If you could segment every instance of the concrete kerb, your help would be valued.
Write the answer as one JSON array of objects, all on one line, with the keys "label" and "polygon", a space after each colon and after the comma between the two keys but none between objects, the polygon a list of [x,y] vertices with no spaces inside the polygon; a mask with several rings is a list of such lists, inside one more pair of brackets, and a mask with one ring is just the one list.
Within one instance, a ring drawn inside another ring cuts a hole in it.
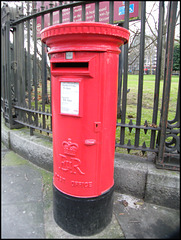
[{"label": "concrete kerb", "polygon": [[[126,154],[115,153],[114,171],[115,191],[132,196],[143,199],[147,202],[171,208],[178,209],[180,208],[180,173],[176,171],[173,171],[158,169],[157,170],[153,161],[153,155],[146,159],[141,157],[132,155]],[[42,168],[43,168],[53,173],[53,152],[51,139],[42,135],[37,133],[31,137],[27,128],[11,130],[4,125],[1,120],[2,131],[1,129],[1,141],[9,148],[21,156]]]},{"label": "concrete kerb", "polygon": [[49,171],[53,172],[53,152],[51,140],[38,134],[31,136],[30,135],[28,129],[25,128],[21,129],[11,130],[7,128],[3,123],[1,132],[2,142],[9,148],[21,156],[35,164]]}]

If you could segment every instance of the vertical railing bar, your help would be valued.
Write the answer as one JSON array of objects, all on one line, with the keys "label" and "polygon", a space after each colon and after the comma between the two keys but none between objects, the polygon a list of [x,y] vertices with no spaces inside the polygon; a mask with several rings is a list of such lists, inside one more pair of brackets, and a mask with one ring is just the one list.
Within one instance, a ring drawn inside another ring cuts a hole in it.
[{"label": "vertical railing bar", "polygon": [[[20,60],[21,51],[20,47],[21,48],[20,44],[19,44],[21,40],[20,28],[20,24],[17,24],[16,29],[16,40],[17,46],[16,44],[17,52],[17,98],[18,106],[21,106],[21,73],[20,75],[21,71]],[[22,113],[19,109],[18,111],[18,120],[21,120],[22,114]]]},{"label": "vertical railing bar", "polygon": [[174,119],[170,120],[168,120],[168,124],[171,124],[177,122],[175,121],[179,122],[177,124],[180,128],[180,74],[179,72],[179,76],[178,89],[177,98],[176,111]]},{"label": "vertical railing bar", "polygon": [[[25,23],[23,20],[22,25],[22,47],[21,45],[22,49],[22,88],[23,90],[22,99],[24,107],[26,107],[26,82],[27,80],[25,74],[25,58],[26,50],[24,46],[25,45],[24,42],[25,38],[24,40],[24,33]],[[22,18],[24,15],[24,7],[23,2],[22,0],[21,8]],[[23,112],[23,119],[25,119],[25,112]]]},{"label": "vertical railing bar", "polygon": [[[168,21],[167,34],[167,40],[166,45],[167,43],[166,48],[165,61],[164,76],[164,80],[163,93],[162,100],[161,115],[162,115],[164,103],[165,95],[165,88],[164,90],[166,79],[167,67],[166,65],[168,53],[168,49],[169,45],[168,40],[168,34],[170,30],[170,23],[171,25],[170,21]],[[170,19],[171,11],[171,7],[172,5],[170,0],[169,5],[169,15],[168,19]]]},{"label": "vertical railing bar", "polygon": [[[16,27],[14,27],[13,30],[13,47],[14,57],[13,62],[14,60],[13,64],[14,66],[13,70],[14,68],[13,72],[14,84],[14,97],[15,95],[14,103],[16,106],[17,102],[18,95],[17,84],[17,43],[18,45],[17,40],[16,34],[17,35]],[[16,12],[17,14],[17,10],[16,8]],[[16,116],[17,118],[17,115]]]},{"label": "vertical railing bar", "polygon": [[5,23],[5,55],[4,53],[5,59],[4,57],[5,61],[5,101],[6,115],[6,119],[7,117],[9,122],[9,117],[7,116],[9,116],[7,107],[9,106],[7,106],[8,102],[8,83],[7,68],[7,61],[8,61],[7,59],[8,55],[7,50],[8,52],[7,47],[8,49],[7,34],[7,27]]},{"label": "vertical railing bar", "polygon": [[[21,46],[22,56],[21,60],[22,62],[21,61],[22,71],[22,95],[21,93],[22,97],[22,103],[25,108],[25,96],[26,92],[25,85],[26,78],[25,77],[25,55],[24,40],[24,20],[21,24],[21,32],[22,42]],[[22,3],[22,17],[23,15],[23,1]],[[23,111],[23,119],[25,114]]]},{"label": "vertical railing bar", "polygon": [[166,63],[165,70],[164,82],[163,93],[162,108],[161,113],[160,124],[161,128],[160,135],[159,144],[158,161],[162,161],[163,159],[165,145],[166,133],[168,117],[169,100],[170,96],[171,76],[173,61],[174,38],[175,30],[176,17],[177,5],[178,1],[172,1],[168,3],[170,4],[169,8],[169,12],[167,38],[166,58],[165,65]]},{"label": "vertical railing bar", "polygon": [[[22,52],[22,92],[23,90],[22,97],[22,103],[25,108],[26,106],[26,83],[27,79],[26,81],[25,70],[25,59],[26,49],[24,47],[24,25],[25,25],[23,21],[22,23],[22,46],[21,44]],[[23,113],[23,119],[25,119],[25,115],[26,115],[24,111]]]},{"label": "vertical railing bar", "polygon": [[[46,65],[45,52],[45,45],[42,41],[41,45],[42,43],[42,76],[41,74],[42,82],[42,111],[45,112],[45,99],[46,95],[45,90],[45,82],[47,81],[46,76],[46,72],[45,74],[46,69]],[[44,13],[41,17],[41,29],[45,28],[44,27]],[[43,115],[43,127],[45,130],[45,115]],[[41,8],[44,9],[44,1],[42,1],[42,5]]]},{"label": "vertical railing bar", "polygon": [[14,36],[13,32],[14,32],[12,29],[12,27],[10,31],[13,35],[12,37],[13,39],[12,44],[10,41],[11,47],[11,63],[10,61],[11,65],[11,82],[13,90],[12,94],[11,92],[12,98],[12,110],[14,105],[15,99],[15,79],[14,75],[15,77],[14,66],[15,59],[14,52]]},{"label": "vertical railing bar", "polygon": [[[22,43],[22,23],[20,23],[19,26],[19,42],[18,40],[19,46],[19,52],[18,56],[19,60],[19,95],[20,93],[19,102],[19,106],[23,107],[22,105],[23,101],[22,92],[23,91],[22,86],[22,45],[21,47]],[[18,114],[20,118],[21,122],[23,118],[23,113],[20,109],[19,112],[19,114]]]},{"label": "vertical railing bar", "polygon": [[[13,38],[11,45],[11,49],[12,47],[11,52],[11,80],[13,91],[12,93],[11,91],[12,107],[12,117],[14,118],[16,114],[15,115],[15,110],[14,106],[16,102],[16,92],[15,88],[16,80],[15,63],[15,51],[14,47],[15,49],[14,42],[14,29],[11,28],[12,36],[13,34],[12,38]],[[14,120],[13,123],[14,125]]]},{"label": "vertical railing bar", "polygon": [[[42,97],[42,106],[44,110],[42,111],[45,111],[45,103],[47,103],[47,96],[48,98],[47,91],[47,76],[46,61],[45,46],[46,46],[43,42],[42,44],[42,73],[45,75],[42,75],[42,88],[44,87],[44,89],[42,89],[42,93],[44,98],[44,100]],[[53,25],[53,14],[54,13],[50,14],[50,25]],[[41,15],[42,19],[42,23],[40,24],[43,24],[42,30],[44,27],[44,21],[45,15],[43,15],[45,14]],[[44,6],[44,1],[42,1],[42,5],[41,8],[43,11],[45,7]],[[53,5],[54,4],[50,4],[51,8]],[[43,117],[45,118],[44,114]],[[45,127],[45,124],[44,125]]]},{"label": "vertical railing bar", "polygon": [[6,32],[6,28],[4,25],[2,35],[2,54],[1,52],[3,60],[2,61],[2,66],[1,64],[2,68],[3,78],[2,77],[3,89],[3,104],[4,116],[5,118],[5,108],[6,94],[6,90],[5,86],[6,87],[5,83],[6,77],[6,69],[5,71],[6,67],[5,69],[6,64],[5,57],[5,48],[6,44],[5,37]]},{"label": "vertical railing bar", "polygon": [[177,99],[176,114],[176,118],[178,122],[179,127],[180,125],[180,71],[179,73],[179,83],[178,90]]},{"label": "vertical railing bar", "polygon": [[86,11],[86,6],[83,2],[82,7],[82,21],[85,21]]},{"label": "vertical railing bar", "polygon": [[[27,74],[26,78],[27,76],[28,88],[28,108],[31,109],[31,73],[30,75],[31,71],[31,65],[30,48],[30,19],[28,19],[27,22]],[[30,4],[28,0],[27,7],[27,15],[31,14],[30,13],[30,8],[29,4]],[[31,123],[31,113],[29,113],[28,116],[28,122]],[[30,136],[34,135],[33,134],[33,130],[30,126]]]},{"label": "vertical railing bar", "polygon": [[[62,9],[60,9],[59,12],[59,23],[62,23]],[[59,5],[62,5],[62,1],[59,1]]]},{"label": "vertical railing bar", "polygon": [[5,69],[5,112],[7,120],[9,121],[8,112],[7,106],[8,100],[8,84],[7,69],[7,60],[8,62],[7,58],[8,54],[7,51],[8,53],[7,47],[8,49],[7,36],[7,24],[5,24],[5,50],[4,54],[5,66],[4,65]]},{"label": "vertical railing bar", "polygon": [[[19,43],[20,47],[20,53],[19,57],[20,61],[19,64],[20,62],[20,106],[24,107],[24,79],[23,74],[24,58],[24,34],[23,30],[24,32],[24,28],[23,26],[24,22],[21,22],[19,25],[20,39]],[[23,7],[19,8],[21,9],[19,14],[20,18],[23,17]],[[21,120],[23,120],[24,114],[25,113],[21,111]]]},{"label": "vertical railing bar", "polygon": [[[164,81],[163,85],[162,98],[162,103],[161,110],[160,119],[160,123],[159,124],[161,128],[161,122],[162,118],[163,110],[165,95],[165,90],[166,74],[166,68],[167,56],[168,52],[167,54],[168,48],[168,35],[170,24],[170,20],[169,22],[170,16],[170,14],[171,2],[167,3],[169,4],[168,13],[168,19],[166,25],[167,23],[167,33],[166,46],[165,59],[164,74]],[[161,132],[162,131],[158,132],[157,142],[157,146],[160,142],[161,141],[163,141],[159,138],[161,138]],[[162,153],[160,155],[164,156],[163,155],[164,148],[163,150],[164,144],[162,144],[162,147],[159,147],[159,151],[158,156],[160,152]]]},{"label": "vertical railing bar", "polygon": [[179,73],[179,83],[178,90],[177,101],[176,114],[176,118],[178,122],[179,128],[180,126],[180,71]]},{"label": "vertical railing bar", "polygon": [[119,61],[118,76],[118,98],[117,109],[120,109],[120,115],[121,113],[121,105],[120,107],[121,103],[121,95],[122,81],[122,66],[123,68],[122,59],[122,45],[120,48],[121,53],[120,51],[119,57]]},{"label": "vertical railing bar", "polygon": [[95,2],[95,22],[99,22],[99,2],[97,2],[99,1]]},{"label": "vertical railing bar", "polygon": [[[137,109],[136,125],[140,125],[141,123],[142,105],[143,86],[143,76],[144,60],[144,56],[145,38],[145,25],[146,7],[146,2],[144,1],[142,1],[141,16],[141,29],[140,44],[140,48],[139,65],[139,77],[138,92]],[[139,145],[140,129],[136,129],[135,136],[135,146],[138,147]]]},{"label": "vertical railing bar", "polygon": [[10,21],[9,24],[9,37],[8,41],[9,45],[9,61],[8,66],[9,64],[8,68],[9,74],[9,79],[10,77],[9,81],[10,85],[9,83],[9,94],[10,92],[9,99],[9,105],[10,121],[10,126],[14,125],[13,124],[12,108],[12,89],[13,91],[12,86],[12,79],[13,75],[12,77],[11,61],[12,61],[11,58],[12,60],[11,53],[11,49],[10,42],[11,44],[10,39]]},{"label": "vertical railing bar", "polygon": [[[19,43],[19,36],[20,38],[19,29],[19,25],[18,23],[14,29],[14,31],[15,29],[13,38],[14,42],[14,55],[16,63],[16,72],[14,76],[15,78],[15,88],[16,104],[19,105],[20,103],[20,99],[19,101],[20,97],[19,90],[20,90],[19,85],[19,80],[20,82],[19,75],[19,56],[18,58],[19,54],[19,47],[20,47],[18,43]],[[16,18],[15,22],[19,17],[18,7],[16,5]],[[18,121],[20,118],[21,112],[18,110],[16,110],[17,116]]]},{"label": "vertical railing bar", "polygon": [[113,24],[114,20],[114,1],[109,1],[109,24]]},{"label": "vertical railing bar", "polygon": [[6,107],[6,117],[9,123],[9,78],[8,63],[8,55],[9,57],[8,48],[9,50],[8,43],[8,37],[9,39],[8,34],[8,24],[6,21],[6,25],[5,40],[5,87],[6,103],[5,101]]},{"label": "vertical railing bar", "polygon": [[8,20],[6,23],[6,34],[7,50],[7,76],[6,74],[7,78],[7,82],[8,96],[7,94],[8,98],[7,97],[8,101],[9,115],[9,123],[11,129],[12,126],[12,106],[11,89],[11,66],[10,59],[11,61],[10,50],[10,35],[9,37],[10,31],[10,23]]},{"label": "vertical railing bar", "polygon": [[[53,25],[53,14],[51,11],[50,16],[50,26]],[[52,95],[51,93],[50,100],[50,110],[52,114]],[[52,116],[51,118],[51,131],[52,129]],[[51,82],[51,73],[50,75],[50,84]]]},{"label": "vertical railing bar", "polygon": [[[123,53],[121,54],[125,54],[123,56],[124,60],[123,65],[124,69],[123,76],[123,89],[122,104],[121,121],[122,124],[125,124],[126,114],[127,95],[127,86],[128,68],[128,44],[127,44],[122,47]],[[129,1],[126,1],[125,4],[125,16],[124,27],[127,29],[129,29]],[[121,127],[120,131],[120,144],[122,145],[124,144],[125,132],[125,127]]]},{"label": "vertical railing bar", "polygon": [[[160,79],[161,70],[161,66],[162,48],[162,38],[163,30],[164,12],[164,2],[160,0],[159,7],[158,32],[157,50],[157,63],[155,80],[155,84],[154,99],[154,105],[153,110],[152,123],[157,124],[158,107],[159,99]],[[152,150],[154,147],[155,141],[156,131],[152,130],[151,132],[150,147]]]},{"label": "vertical railing bar", "polygon": [[[31,109],[31,73],[30,75],[31,70],[31,66],[30,51],[30,20],[27,20],[27,54],[28,52],[27,57],[27,73],[28,89],[28,108]],[[27,12],[28,16],[30,14],[29,9],[29,0],[28,3],[27,8]]]},{"label": "vertical railing bar", "polygon": [[[52,84],[51,84],[51,76],[50,76],[50,81],[49,82],[50,83],[50,113],[52,114]],[[52,131],[52,115],[50,119],[51,131]],[[51,75],[51,74],[50,74]]]},{"label": "vertical railing bar", "polygon": [[[53,12],[50,12],[50,26],[53,25]],[[52,1],[51,0],[49,5],[51,9],[53,7],[53,3],[52,2],[54,1]]]},{"label": "vertical railing bar", "polygon": [[5,119],[7,115],[6,111],[7,99],[8,98],[7,91],[7,44],[6,37],[7,39],[6,34],[7,28],[5,23],[4,32],[4,92],[5,100],[4,98],[5,112]]},{"label": "vertical railing bar", "polygon": [[[35,102],[35,110],[38,110],[37,92],[37,33],[36,31],[37,19],[35,16],[33,19],[33,34],[34,40],[33,38],[34,42],[34,52],[33,69],[33,74],[34,86]],[[35,113],[36,118],[35,119],[35,123],[37,127],[38,125],[38,115],[39,114]],[[35,14],[37,10],[36,7],[36,0],[34,3],[34,8],[33,10]]]},{"label": "vertical railing bar", "polygon": [[4,26],[1,26],[1,106],[3,110],[3,116],[4,118],[5,107],[4,102],[5,98],[4,91]]},{"label": "vertical railing bar", "polygon": [[7,120],[8,113],[7,110],[8,112],[7,108],[8,96],[8,86],[7,71],[7,55],[8,57],[7,50],[7,27],[5,23],[5,37],[4,35],[5,44],[4,59],[5,64],[4,65],[5,81],[5,115]]},{"label": "vertical railing bar", "polygon": [[[70,22],[73,22],[73,7],[71,5],[70,10]],[[73,1],[70,1],[71,4]]]},{"label": "vertical railing bar", "polygon": [[173,121],[173,122],[177,121],[178,123],[179,128],[180,126],[180,71],[179,73],[179,79],[178,88],[177,99],[176,112],[174,120],[170,121],[168,121],[169,123]]}]

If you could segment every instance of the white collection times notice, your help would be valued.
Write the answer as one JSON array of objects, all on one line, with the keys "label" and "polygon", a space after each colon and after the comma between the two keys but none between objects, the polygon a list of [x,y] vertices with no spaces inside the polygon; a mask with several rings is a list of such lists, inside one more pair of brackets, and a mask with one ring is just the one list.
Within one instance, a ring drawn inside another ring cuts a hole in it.
[{"label": "white collection times notice", "polygon": [[79,83],[77,82],[61,82],[61,100],[60,104],[61,108],[61,113],[64,114],[79,115]]}]

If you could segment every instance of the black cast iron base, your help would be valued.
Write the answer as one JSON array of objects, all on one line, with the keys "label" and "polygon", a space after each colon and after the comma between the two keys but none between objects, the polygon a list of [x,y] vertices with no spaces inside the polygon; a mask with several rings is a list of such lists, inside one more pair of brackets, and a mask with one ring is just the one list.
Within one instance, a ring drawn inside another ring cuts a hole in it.
[{"label": "black cast iron base", "polygon": [[105,193],[97,197],[89,198],[79,198],[70,196],[65,194],[61,192],[53,185],[53,210],[54,218],[57,224],[64,230],[74,235],[83,236],[87,236],[95,234],[100,232],[110,223],[112,218],[113,202],[113,195],[114,187]]}]

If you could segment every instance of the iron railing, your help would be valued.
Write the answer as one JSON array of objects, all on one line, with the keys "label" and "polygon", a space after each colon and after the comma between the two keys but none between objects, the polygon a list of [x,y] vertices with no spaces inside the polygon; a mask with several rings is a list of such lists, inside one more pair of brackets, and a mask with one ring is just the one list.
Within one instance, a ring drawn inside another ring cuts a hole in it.
[{"label": "iron railing", "polygon": [[[47,133],[48,135],[52,134],[51,93],[51,77],[47,52],[46,45],[42,43],[37,35],[37,18],[41,17],[41,29],[45,28],[45,19],[48,15],[50,19],[50,25],[53,25],[54,19],[54,13],[58,10],[59,18],[59,23],[63,23],[63,13],[64,9],[69,9],[69,22],[74,21],[74,8],[81,5],[81,21],[86,21],[86,7],[90,4],[95,4],[95,21],[99,23],[100,15],[100,3],[103,1],[71,1],[67,4],[64,2],[49,2],[49,8],[45,7],[44,1],[41,1],[40,9],[37,9],[37,1],[27,1],[26,8],[26,14],[24,14],[24,6],[14,8],[10,7],[5,3],[1,10],[2,16],[1,39],[1,80],[1,108],[6,125],[10,128],[20,128],[25,126],[30,129],[30,135],[32,135],[34,130]],[[159,1],[158,31],[157,44],[157,55],[155,81],[153,111],[152,119],[142,121],[143,99],[144,65],[145,39],[146,7],[146,1],[140,2],[141,12],[141,24],[139,62],[139,73],[137,99],[136,122],[130,119],[129,124],[126,120],[127,108],[127,103],[129,44],[121,46],[121,53],[119,57],[118,96],[118,116],[121,115],[121,120],[117,122],[117,129],[120,133],[115,145],[116,149],[127,149],[128,153],[132,150],[138,150],[143,153],[148,152],[152,152],[156,153],[156,167],[179,170],[180,152],[180,84],[178,88],[177,104],[175,111],[175,118],[172,120],[168,120],[169,103],[169,98],[171,86],[171,80],[173,56],[174,34],[176,21],[177,1],[173,1],[169,2],[169,10],[166,47],[165,69],[160,123],[158,123],[160,82],[163,42],[164,11],[165,2]],[[129,29],[129,1],[125,1],[125,16],[124,21],[114,22],[114,1],[109,1],[109,24],[115,24]],[[130,133],[135,129],[134,142],[132,145],[130,138],[126,143],[125,135],[128,128]],[[142,130],[146,134],[150,133],[150,138],[149,145],[142,141],[140,133]]]}]

